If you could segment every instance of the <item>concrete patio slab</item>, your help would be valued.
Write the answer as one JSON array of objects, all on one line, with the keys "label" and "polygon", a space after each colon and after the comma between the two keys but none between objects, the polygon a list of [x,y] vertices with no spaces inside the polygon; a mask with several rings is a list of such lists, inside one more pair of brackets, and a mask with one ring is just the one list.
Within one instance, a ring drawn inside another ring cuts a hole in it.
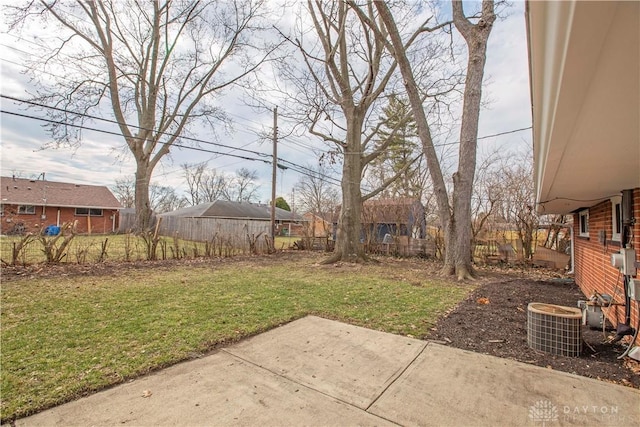
[{"label": "concrete patio slab", "polygon": [[369,410],[402,425],[458,426],[463,425],[486,426],[506,425],[510,426],[533,425],[571,425],[630,426],[640,424],[640,392],[634,389],[509,360],[430,343],[415,361]]},{"label": "concrete patio slab", "polygon": [[[180,364],[157,373],[54,408],[16,422],[16,426],[168,426],[246,426],[327,425],[333,426],[352,425],[380,426],[393,424],[326,395],[321,394],[225,353],[221,352],[201,359]],[[152,393],[147,397],[142,397],[147,392]]]},{"label": "concrete patio slab", "polygon": [[308,316],[230,347],[225,350],[234,355],[294,381],[363,409],[368,408],[373,402],[412,362],[426,346],[427,342],[354,326],[313,316]]},{"label": "concrete patio slab", "polygon": [[640,426],[640,390],[633,389],[521,363],[308,316],[196,360],[185,362],[139,379],[16,421],[17,426],[124,425],[147,426],[179,425],[184,426],[219,426],[258,425],[263,426],[334,425],[477,426]]}]

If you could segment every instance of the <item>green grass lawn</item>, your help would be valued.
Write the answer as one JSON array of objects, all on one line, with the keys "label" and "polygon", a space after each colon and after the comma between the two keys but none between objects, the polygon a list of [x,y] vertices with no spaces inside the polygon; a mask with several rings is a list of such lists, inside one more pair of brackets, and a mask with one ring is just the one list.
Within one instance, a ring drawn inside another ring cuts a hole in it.
[{"label": "green grass lawn", "polygon": [[396,334],[424,337],[440,315],[459,301],[472,289],[469,285],[460,285],[426,277],[420,261],[385,260],[375,265],[322,266],[315,263],[321,255],[301,255],[283,259],[271,257],[213,262],[207,265],[146,268],[103,276],[70,276],[44,279],[32,278],[3,282],[1,298],[1,328],[2,422],[11,420],[146,373],[207,352],[219,345],[232,342],[308,314],[314,314]]}]

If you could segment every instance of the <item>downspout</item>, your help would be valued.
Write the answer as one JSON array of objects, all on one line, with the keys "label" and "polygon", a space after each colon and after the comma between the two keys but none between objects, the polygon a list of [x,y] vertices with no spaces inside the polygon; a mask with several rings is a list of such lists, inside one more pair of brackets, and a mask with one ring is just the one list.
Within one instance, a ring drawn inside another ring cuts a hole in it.
[{"label": "downspout", "polygon": [[60,208],[58,208],[57,211],[57,213],[56,226],[60,227],[60,214],[61,216]]},{"label": "downspout", "polygon": [[571,265],[570,269],[567,274],[574,274],[575,262],[575,254],[574,247],[575,249],[574,240],[574,232],[573,225],[569,227],[568,226],[570,233],[570,240],[571,248],[570,246]]},{"label": "downspout", "polygon": [[[622,217],[621,244],[621,249],[631,249],[633,246],[633,242],[630,235],[629,229],[632,229],[636,220],[634,216],[633,197],[633,189],[627,189],[622,191],[622,196],[621,213]],[[629,332],[633,335],[633,330],[631,327],[631,299],[628,287],[631,276],[625,272],[623,278],[625,301],[625,327],[621,328],[618,324],[618,334],[623,336]]]},{"label": "downspout", "polygon": [[[623,274],[623,281],[625,304],[625,318],[624,323],[618,323],[616,329],[616,335],[611,342],[617,342],[627,335],[633,335],[632,340],[622,357],[626,356],[637,338],[637,331],[640,327],[640,318],[636,329],[631,327],[631,302],[632,300],[629,289],[629,283],[631,276],[625,268]],[[621,214],[622,218],[621,243],[620,255],[625,250],[632,250],[633,242],[630,235],[629,229],[633,227],[636,221],[633,210],[633,190],[630,189],[622,191],[622,197]],[[639,317],[640,315],[640,307],[639,309]]]}]

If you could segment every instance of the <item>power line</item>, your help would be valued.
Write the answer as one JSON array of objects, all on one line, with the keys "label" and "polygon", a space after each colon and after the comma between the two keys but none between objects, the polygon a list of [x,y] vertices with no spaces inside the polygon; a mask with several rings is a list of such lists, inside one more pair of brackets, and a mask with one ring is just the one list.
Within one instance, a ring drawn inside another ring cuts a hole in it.
[{"label": "power line", "polygon": [[[289,169],[299,174],[315,178],[333,185],[340,185],[340,180],[317,172],[280,157],[278,165],[279,169]],[[28,119],[69,126],[105,134],[123,137],[121,133],[70,123],[63,122],[15,112],[0,109],[0,113],[6,114]],[[227,156],[249,161],[256,161],[271,165],[272,160],[263,159],[216,151],[213,150],[173,143],[171,146],[223,156]],[[165,145],[166,143],[159,141],[158,144]],[[134,136],[133,139],[144,139]],[[7,97],[1,94],[0,97]],[[265,156],[271,157],[269,154]],[[287,165],[281,164],[286,163]],[[262,153],[257,153],[263,155]]]},{"label": "power line", "polygon": [[[340,185],[340,180],[313,170],[280,157],[278,166],[282,169],[289,169],[300,174],[318,179],[324,182],[336,185]],[[4,98],[17,102],[24,103],[42,108],[63,112],[64,113],[120,125],[118,121],[72,111],[10,96],[0,94],[0,98]],[[30,115],[12,112],[4,110],[0,110],[3,113],[30,119],[79,128],[120,137],[124,137],[121,133],[74,124],[62,121],[57,121]],[[267,164],[272,164],[272,159],[267,160],[232,154],[229,152],[222,152],[174,143],[170,145],[180,148],[190,149],[222,156],[228,156],[251,161],[260,161]],[[189,137],[180,137],[178,138],[230,149],[233,151],[240,151],[264,157],[273,158],[270,154],[261,153],[253,150],[248,150],[240,148]],[[142,127],[126,124],[124,125],[143,130],[149,130]],[[162,131],[161,134],[172,136],[174,135]],[[144,139],[134,136],[131,138],[142,140]],[[159,144],[164,145],[167,143],[158,141]]]},{"label": "power line", "polygon": [[[495,137],[500,136],[511,134],[527,130],[532,129],[532,125],[527,127],[521,128],[502,132],[494,134],[487,135],[475,138],[477,139],[475,140],[481,140]],[[453,141],[453,142],[434,144],[434,147],[439,147],[453,145],[460,144],[460,141]]]},{"label": "power line", "polygon": [[[340,186],[342,181],[338,179],[284,159],[280,158],[278,164],[279,169],[289,169],[299,174],[314,178],[332,185]],[[121,133],[58,121],[8,111],[0,109],[0,113],[2,113],[45,122],[64,125],[117,136],[124,137]],[[250,161],[259,161],[270,165],[273,161],[257,158],[253,158],[230,153],[221,152],[197,147],[187,146],[181,144],[173,143],[172,146],[192,150],[223,156],[227,156]],[[247,152],[257,154],[264,157],[272,157],[272,156],[250,150],[244,150],[222,144],[217,144],[212,142],[200,140],[194,138],[184,137],[184,139],[193,140],[201,142]],[[528,127],[480,137],[477,139],[482,139],[514,133],[529,129]],[[21,101],[16,98],[0,95],[0,97]],[[96,119],[111,122],[116,122],[111,120],[96,117]],[[38,104],[37,105],[46,108],[57,108]],[[451,145],[460,142],[452,142],[445,145]],[[78,113],[66,112],[68,113],[82,115]],[[158,143],[164,145],[165,143],[159,141]],[[143,138],[133,137],[135,139],[141,139]],[[93,118],[93,116],[85,116]]]},{"label": "power line", "polygon": [[[127,123],[121,123],[116,120],[108,119],[83,113],[76,112],[61,108],[51,106],[6,95],[0,94],[0,98],[8,99],[13,101],[53,110],[76,116],[102,121],[120,126],[122,125],[140,130],[154,132],[154,130]],[[270,157],[272,155],[255,151],[231,146],[223,144],[185,136],[181,136],[166,132],[157,132],[158,134],[171,137],[175,136],[182,139],[229,149],[236,151],[240,151],[264,157]],[[84,126],[76,125],[61,121],[57,122],[52,120],[40,118],[33,116],[22,115],[27,117],[62,125],[78,127],[96,131],[101,131],[96,129],[92,129]],[[115,135],[124,136],[119,133],[111,133]],[[143,140],[143,138],[133,137],[131,138]],[[164,145],[165,143],[159,141],[159,143]],[[20,115],[16,113],[15,115]]]},{"label": "power line", "polygon": [[291,165],[292,168],[297,168],[303,171],[306,171],[305,175],[309,176],[313,175],[315,177],[323,177],[327,179],[327,181],[330,180],[337,183],[341,183],[341,180],[322,173],[304,166],[293,163],[288,161],[284,159],[280,159],[282,162]]},{"label": "power line", "polygon": [[302,148],[311,151],[315,153],[318,149],[317,148],[307,144],[301,142],[294,139],[290,136],[289,136],[281,138],[284,140],[284,141]]},{"label": "power line", "polygon": [[[249,134],[256,136],[261,136],[262,130],[259,130],[246,126],[234,130],[234,131]],[[28,52],[19,49],[12,46],[0,43],[0,45],[19,52],[30,55]],[[24,67],[24,65],[14,61],[4,58],[0,58],[0,60],[17,66]],[[61,78],[61,76],[45,71],[40,71],[40,73],[46,74],[57,78]],[[237,114],[228,113],[224,113],[228,115],[243,119]],[[245,122],[258,124],[260,123],[253,121],[244,119]],[[258,139],[251,142],[252,143],[261,141]],[[29,102],[27,101],[19,101],[22,102]],[[53,107],[45,107],[48,108],[55,108]],[[106,120],[105,118],[100,120]]]},{"label": "power line", "polygon": [[[92,128],[84,125],[80,125],[33,116],[9,111],[0,108],[0,113],[2,113],[29,119],[47,122],[47,123],[64,125],[66,126],[75,127],[91,131],[122,137],[125,137],[120,133],[102,129]],[[188,149],[203,152],[233,157],[251,161],[259,161],[264,163],[271,164],[271,161],[263,159],[254,158],[228,153],[220,152],[201,148],[174,143],[170,146],[175,147]],[[166,142],[158,141],[157,143],[161,145],[166,145]],[[132,136],[133,139],[144,140],[143,138]]]},{"label": "power line", "polygon": [[[50,106],[10,96],[0,94],[0,97],[21,103],[62,112],[66,114],[82,117],[143,130],[154,131],[142,127],[109,119]],[[278,164],[281,169],[289,169],[300,174],[318,179],[331,184],[339,185],[340,180],[286,160],[279,159],[288,166]],[[180,136],[166,132],[158,132],[159,134],[172,137],[176,136],[181,139],[228,149],[232,151],[239,151],[268,158],[273,156],[253,150],[248,150],[241,147],[235,147],[223,144],[185,136]],[[65,122],[53,120],[2,110],[2,113],[45,122],[84,129],[97,132],[123,137],[121,133],[113,132]],[[250,161],[260,161],[271,165],[272,160],[268,160],[232,154],[231,152],[222,152],[174,143],[170,145],[176,147],[214,154],[220,156],[227,156]],[[478,137],[477,140],[481,140],[516,133],[533,128],[529,126],[526,127]],[[282,139],[292,144],[311,151],[316,154],[315,148],[295,140],[290,136]],[[438,147],[460,144],[459,140],[447,143],[433,144]],[[229,114],[250,123],[258,123],[242,118],[235,114]],[[22,65],[11,61],[3,59],[4,61],[18,65]],[[158,141],[162,146],[168,143]],[[134,139],[144,140],[134,135]],[[258,134],[256,130],[252,128],[253,133]],[[246,128],[240,131],[249,132]],[[245,146],[253,144],[254,140]],[[27,52],[15,49],[23,53]]]}]

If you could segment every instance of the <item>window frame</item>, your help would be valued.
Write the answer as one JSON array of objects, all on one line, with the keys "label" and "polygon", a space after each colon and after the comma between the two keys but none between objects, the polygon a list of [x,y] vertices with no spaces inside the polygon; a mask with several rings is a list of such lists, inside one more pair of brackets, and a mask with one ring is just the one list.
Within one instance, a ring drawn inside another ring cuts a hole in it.
[{"label": "window frame", "polygon": [[611,240],[613,241],[620,242],[622,233],[622,200],[621,196],[615,196],[611,198],[612,210],[612,217],[611,221],[612,229]]},{"label": "window frame", "polygon": [[18,205],[17,214],[20,215],[35,215],[36,213],[36,206],[34,205]]},{"label": "window frame", "polygon": [[[104,210],[100,208],[92,208],[80,207],[76,207],[75,210],[74,215],[77,216],[88,217],[86,216],[96,217],[100,217],[104,216]],[[85,213],[79,213],[79,210],[84,210],[87,212]]]},{"label": "window frame", "polygon": [[578,212],[578,235],[581,237],[589,237],[589,209],[585,209]]}]

